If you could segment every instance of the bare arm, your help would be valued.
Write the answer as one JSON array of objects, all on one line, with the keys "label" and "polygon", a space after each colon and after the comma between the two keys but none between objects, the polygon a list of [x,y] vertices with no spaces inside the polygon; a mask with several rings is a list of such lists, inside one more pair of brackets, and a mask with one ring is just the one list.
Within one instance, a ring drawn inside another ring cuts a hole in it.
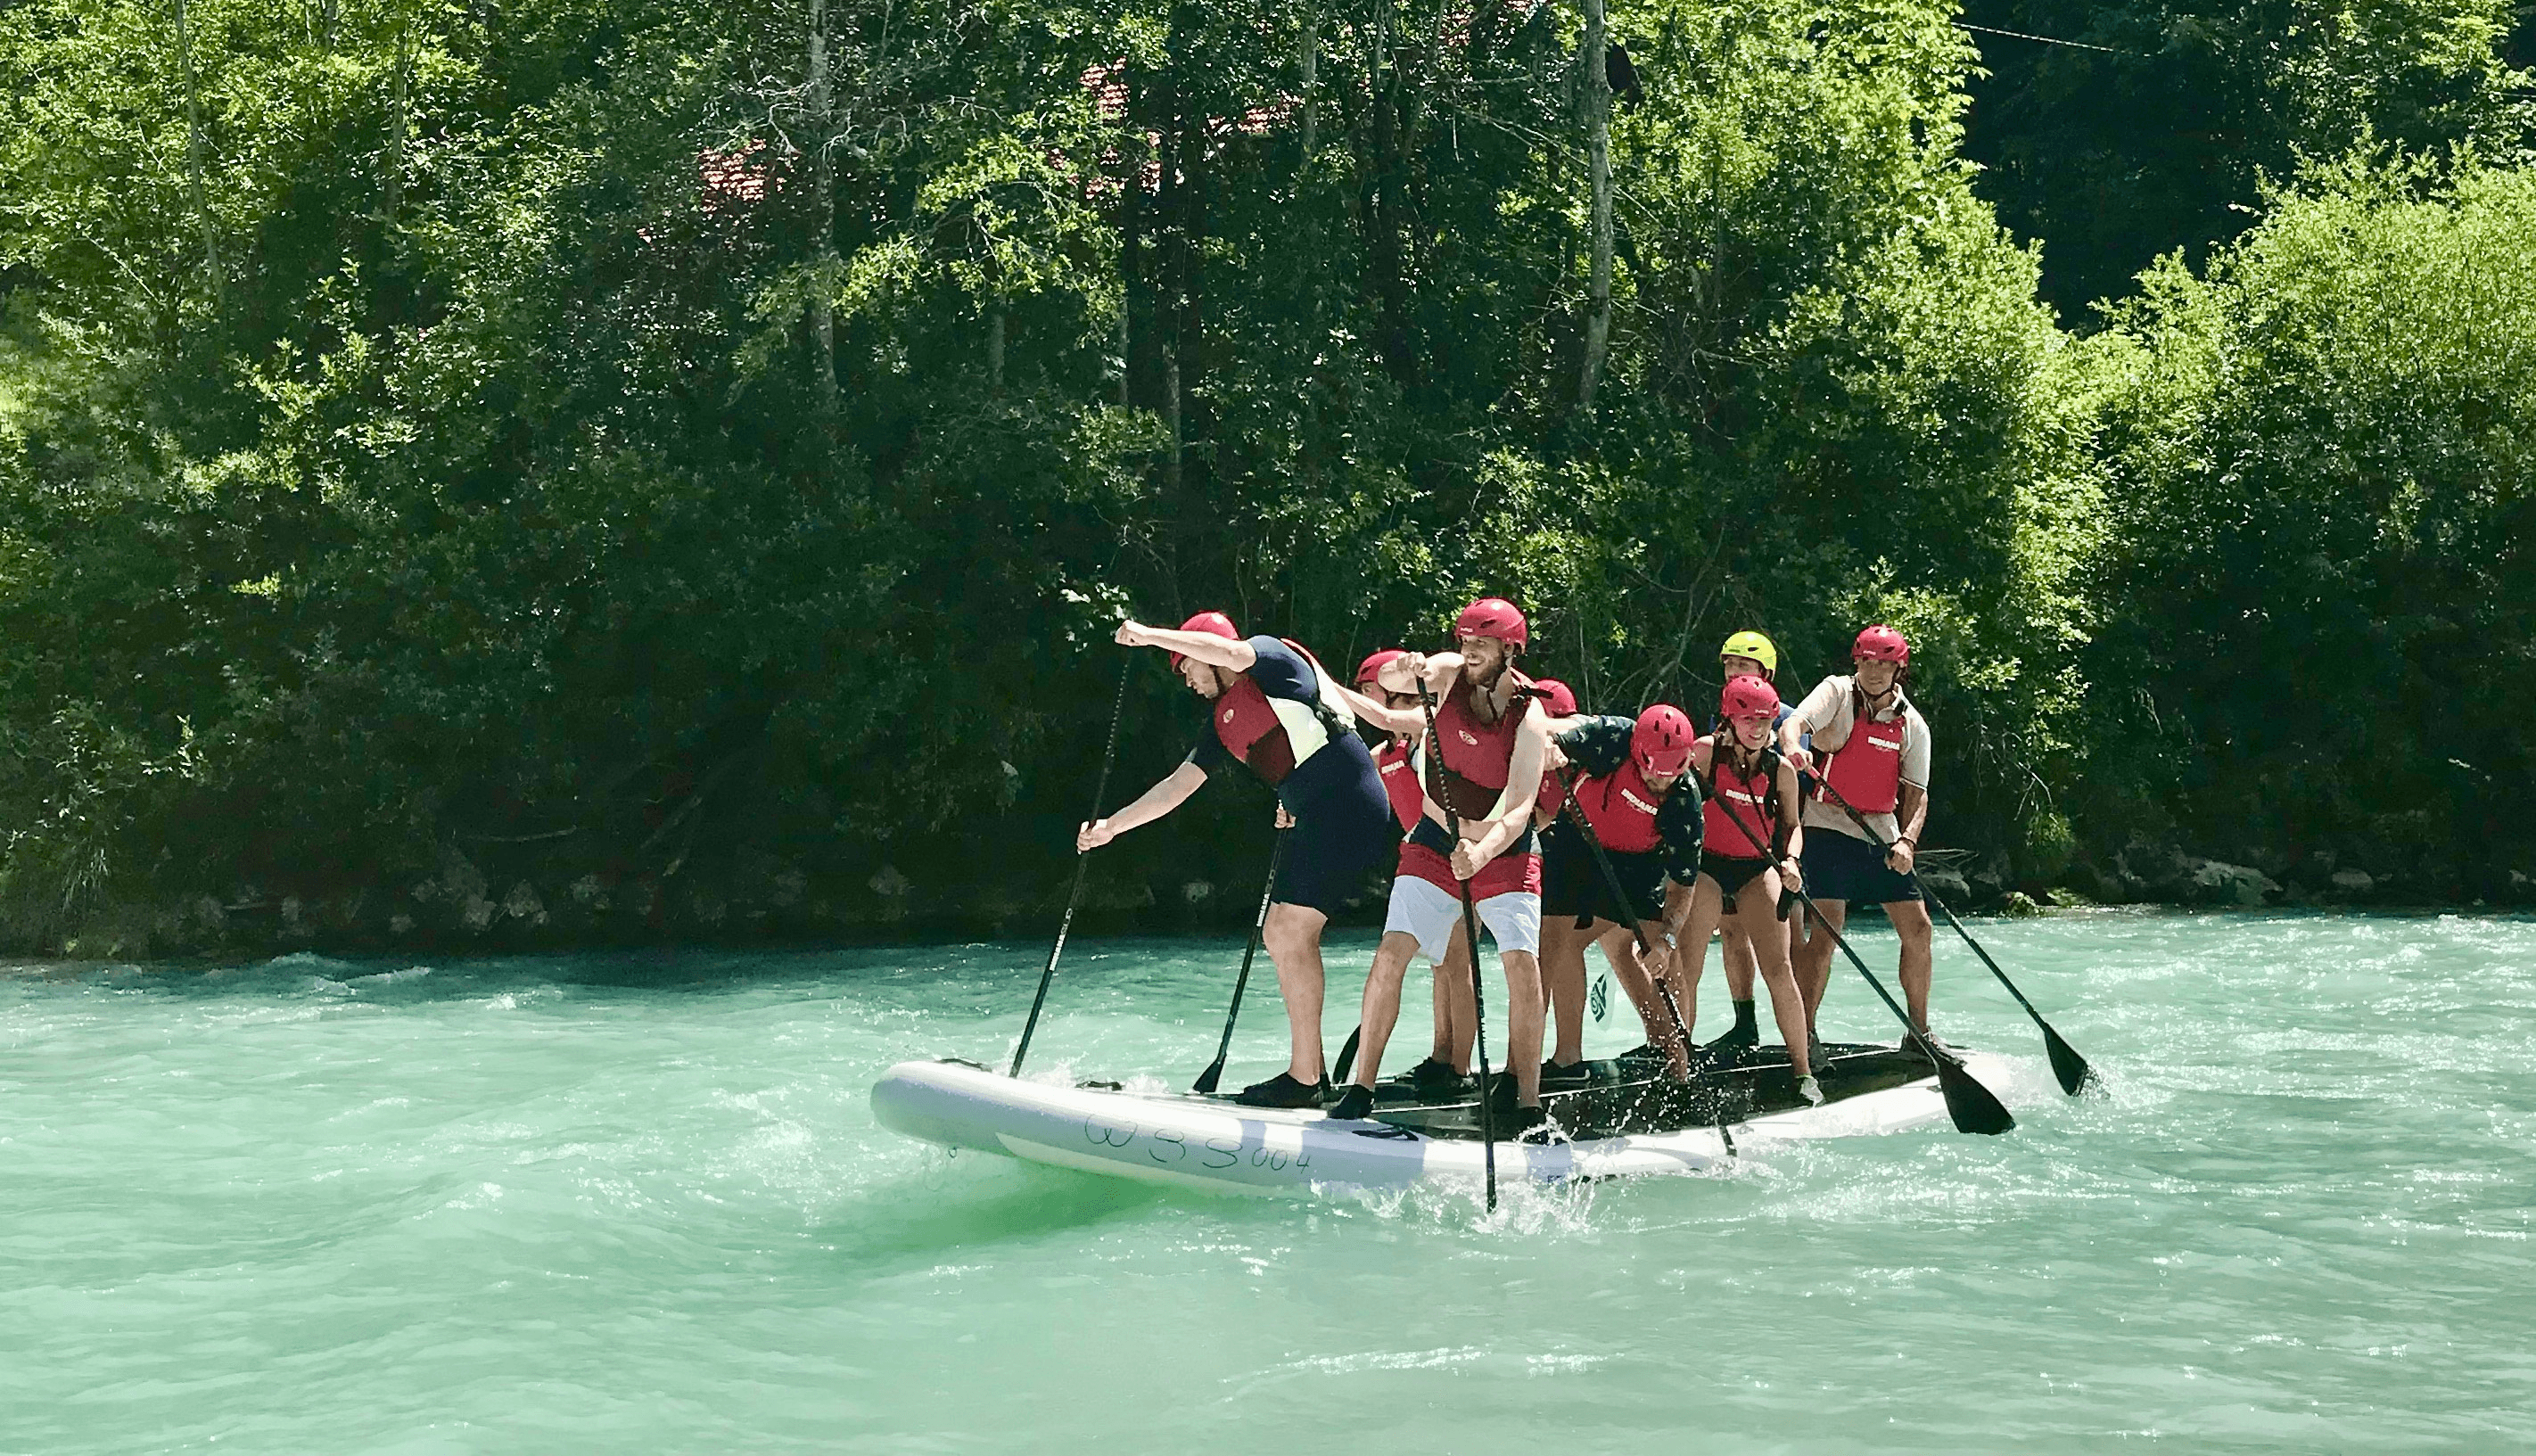
[{"label": "bare arm", "polygon": [[1924,788],[1906,783],[1900,787],[1899,815],[1900,832],[1887,853],[1887,865],[1902,875],[1911,873],[1916,859],[1916,852],[1928,809],[1928,796]]},{"label": "bare arm", "polygon": [[1527,702],[1524,721],[1519,728],[1510,763],[1508,784],[1499,804],[1502,811],[1476,844],[1472,853],[1483,865],[1517,840],[1530,825],[1532,811],[1539,797],[1548,743],[1547,717],[1537,702]]},{"label": "bare arm", "polygon": [[1786,883],[1792,888],[1801,888],[1804,881],[1800,864],[1804,847],[1804,830],[1801,817],[1801,791],[1796,768],[1783,760],[1777,768],[1781,822],[1787,833],[1780,868]]},{"label": "bare arm", "polygon": [[1407,693],[1430,692],[1440,697],[1448,693],[1457,680],[1464,660],[1458,652],[1431,655],[1410,652],[1386,665],[1378,673],[1378,681],[1385,691]]},{"label": "bare arm", "polygon": [[1108,844],[1119,834],[1166,816],[1179,806],[1207,781],[1207,772],[1193,763],[1184,762],[1170,775],[1153,786],[1140,796],[1111,815],[1083,825],[1078,832],[1078,854]]},{"label": "bare arm", "polygon": [[1346,685],[1337,683],[1333,677],[1331,684],[1357,718],[1386,731],[1399,735],[1416,736],[1424,730],[1423,713],[1413,709],[1393,709]]},{"label": "bare arm", "polygon": [[1236,671],[1248,671],[1257,662],[1256,652],[1245,641],[1229,639],[1211,634],[1151,627],[1130,620],[1120,624],[1113,636],[1118,645],[1131,647],[1146,646],[1157,647],[1208,665]]},{"label": "bare arm", "polygon": [[1663,976],[1677,952],[1680,933],[1689,915],[1693,888],[1667,877],[1663,905],[1657,911],[1660,923],[1651,937],[1648,949],[1642,956],[1642,962],[1650,975]]}]

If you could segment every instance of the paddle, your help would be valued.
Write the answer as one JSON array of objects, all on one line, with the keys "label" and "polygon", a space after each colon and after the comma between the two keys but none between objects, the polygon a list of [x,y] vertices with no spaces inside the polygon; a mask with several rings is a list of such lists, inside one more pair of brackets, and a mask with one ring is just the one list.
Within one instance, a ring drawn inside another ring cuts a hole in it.
[{"label": "paddle", "polygon": [[[1493,1212],[1496,1201],[1491,1074],[1486,1052],[1485,1007],[1479,957],[1480,927],[1469,882],[1454,875],[1462,907],[1464,927],[1470,951],[1474,1002],[1475,1051],[1479,1069],[1479,1114],[1483,1133],[1487,1210]],[[1440,774],[1443,758],[1433,697],[1422,681],[1419,688],[1432,760]],[[1457,847],[1462,843],[1460,817],[1447,796],[1439,793],[1436,799],[1445,812],[1450,840]]]},{"label": "paddle", "polygon": [[1234,990],[1217,1056],[1192,1085],[1192,1093],[1206,1095],[1216,1093],[1227,1058],[1230,1041],[1256,952],[1259,947],[1279,869],[1292,831],[1280,829],[1275,834],[1266,882]]},{"label": "paddle", "polygon": [[[1785,886],[1812,917],[1818,930],[1831,935],[1836,946],[1868,981],[1905,1029],[1906,1038],[1934,1063],[1944,1100],[1955,1128],[1967,1134],[1997,1135],[2014,1127],[2013,1117],[1996,1096],[1969,1073],[1956,1058],[1940,1052],[1911,1021],[1908,1013],[1839,932],[1834,930],[1803,890]],[[1725,816],[1756,851],[1775,861],[1772,852],[1741,817],[1729,811]],[[1721,745],[1712,745],[1712,753],[1728,751]]]},{"label": "paddle", "polygon": [[1362,1030],[1361,1025],[1351,1031],[1342,1047],[1331,1074],[1333,1086],[1346,1084],[1360,1045]]},{"label": "paddle", "polygon": [[[2077,1096],[2098,1080],[2090,1064],[2055,1030],[1916,870],[1916,862],[1909,877],[2028,1014],[2045,1036],[2048,1055],[2059,1082],[2066,1095]],[[1889,855],[1892,847],[1878,835],[1869,821],[1825,780],[1821,791],[1855,823],[1878,851]]]},{"label": "paddle", "polygon": [[[1034,1002],[1007,1073],[1011,1077],[1017,1077],[1033,1037],[1086,881],[1089,852],[1079,852],[1077,870],[1056,937],[1039,984]],[[1106,784],[1113,759],[1134,656],[1123,659],[1104,758],[1096,784],[1092,812],[1093,819],[1099,819],[1099,805],[1106,797]]]},{"label": "paddle", "polygon": [[[1575,795],[1575,783],[1580,776],[1573,768],[1561,772],[1562,811],[1578,830],[1594,858],[1615,901],[1625,917],[1642,958],[1653,949],[1644,932],[1641,918]],[[1690,1050],[1690,1029],[1682,1017],[1668,979],[1650,977],[1688,1054]],[[1726,1123],[1725,1104],[1722,1094],[1717,1097],[1717,1129],[1729,1157],[1738,1156],[1736,1146]],[[1693,1079],[1705,1084],[1706,1078],[1693,1069]]]}]

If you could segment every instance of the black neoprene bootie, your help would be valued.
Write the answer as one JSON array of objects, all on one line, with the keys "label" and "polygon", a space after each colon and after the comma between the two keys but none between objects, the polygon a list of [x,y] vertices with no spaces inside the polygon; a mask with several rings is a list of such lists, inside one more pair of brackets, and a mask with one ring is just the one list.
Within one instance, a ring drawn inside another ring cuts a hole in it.
[{"label": "black neoprene bootie", "polygon": [[1327,1084],[1302,1084],[1287,1073],[1281,1073],[1273,1079],[1246,1087],[1235,1100],[1237,1105],[1278,1108],[1304,1108],[1322,1107]]},{"label": "black neoprene bootie", "polygon": [[1561,1064],[1552,1061],[1545,1061],[1542,1066],[1541,1085],[1545,1088],[1570,1088],[1584,1085],[1592,1079],[1592,1068],[1589,1062],[1581,1059],[1575,1063]]},{"label": "black neoprene bootie", "polygon": [[1758,1030],[1754,1001],[1737,1001],[1733,1003],[1736,1020],[1729,1032],[1705,1045],[1702,1049],[1712,1052],[1736,1052],[1758,1045]]},{"label": "black neoprene bootie", "polygon": [[1368,1117],[1374,1107],[1373,1092],[1360,1084],[1351,1083],[1342,1091],[1334,1105],[1329,1107],[1327,1114],[1332,1120],[1363,1120]]}]

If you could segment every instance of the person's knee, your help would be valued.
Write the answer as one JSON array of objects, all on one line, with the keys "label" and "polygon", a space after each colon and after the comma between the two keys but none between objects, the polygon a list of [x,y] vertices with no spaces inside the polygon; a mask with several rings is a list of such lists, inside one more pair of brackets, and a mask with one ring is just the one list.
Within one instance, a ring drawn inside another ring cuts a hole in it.
[{"label": "person's knee", "polygon": [[1925,907],[1921,902],[1900,902],[1887,908],[1887,914],[1899,938],[1906,947],[1925,948],[1933,938],[1933,923]]}]

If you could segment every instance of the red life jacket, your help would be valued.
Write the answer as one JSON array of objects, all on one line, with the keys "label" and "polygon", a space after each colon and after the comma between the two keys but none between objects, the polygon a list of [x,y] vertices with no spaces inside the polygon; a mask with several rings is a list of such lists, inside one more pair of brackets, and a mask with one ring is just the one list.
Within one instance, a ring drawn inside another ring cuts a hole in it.
[{"label": "red life jacket", "polygon": [[[1234,758],[1244,763],[1269,786],[1275,789],[1303,760],[1348,729],[1325,705],[1271,699],[1246,672],[1233,674],[1233,683],[1216,699],[1210,719],[1221,743]],[[1316,726],[1319,740],[1298,757],[1286,716],[1281,716],[1281,706],[1298,723]],[[1278,639],[1307,662],[1318,679],[1324,670],[1310,654],[1293,641]]]},{"label": "red life jacket", "polygon": [[1828,791],[1819,795],[1829,803],[1831,791],[1862,814],[1894,812],[1898,807],[1903,744],[1907,728],[1907,710],[1882,723],[1870,722],[1863,693],[1852,683],[1853,719],[1850,733],[1842,745],[1829,754],[1822,774]]},{"label": "red life jacket", "polygon": [[1657,812],[1664,798],[1648,787],[1633,759],[1612,775],[1578,781],[1575,791],[1577,802],[1601,844],[1612,853],[1644,854],[1655,851],[1661,843]]},{"label": "red life jacket", "polygon": [[1423,797],[1413,765],[1411,749],[1407,743],[1395,741],[1384,746],[1372,755],[1378,774],[1395,816],[1405,831],[1415,828],[1423,811]]},{"label": "red life jacket", "polygon": [[1441,765],[1430,763],[1426,769],[1426,791],[1465,820],[1488,816],[1507,787],[1517,735],[1536,690],[1530,679],[1509,666],[1516,688],[1502,717],[1492,724],[1482,724],[1471,704],[1476,685],[1463,677],[1435,712],[1435,737],[1440,747]]},{"label": "red life jacket", "polygon": [[1762,847],[1775,849],[1780,811],[1775,776],[1781,759],[1775,750],[1764,748],[1750,774],[1738,773],[1732,766],[1733,749],[1725,742],[1713,739],[1703,811],[1703,846],[1706,853],[1729,858],[1753,859],[1769,857]]}]

